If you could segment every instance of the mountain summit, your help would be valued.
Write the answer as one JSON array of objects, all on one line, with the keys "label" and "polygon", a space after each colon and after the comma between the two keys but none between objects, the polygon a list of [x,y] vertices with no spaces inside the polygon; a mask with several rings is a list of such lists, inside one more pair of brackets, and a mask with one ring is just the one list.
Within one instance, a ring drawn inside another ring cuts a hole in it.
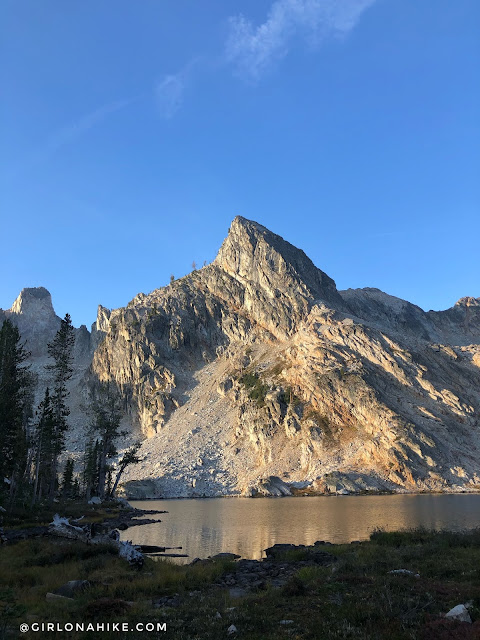
[{"label": "mountain summit", "polygon": [[337,292],[334,281],[314,265],[302,250],[298,249],[261,225],[257,223],[238,216],[233,221],[227,237],[219,251],[215,263],[231,275],[241,281],[250,283],[266,291],[271,291],[278,297],[287,290],[295,290],[295,295],[301,295],[306,299],[323,299],[341,304],[341,299]]},{"label": "mountain summit", "polygon": [[[147,295],[139,294],[124,308],[109,310],[101,306],[91,335],[84,328],[77,331],[76,370],[71,389],[73,430],[69,439],[73,453],[83,443],[81,401],[89,387],[108,380],[116,386],[126,409],[125,424],[133,437],[143,436],[142,463],[125,471],[124,494],[135,497],[279,494],[306,488],[317,492],[402,491],[466,491],[480,488],[480,308],[478,298],[462,298],[451,310],[430,312],[373,288],[338,291],[333,280],[313,264],[306,254],[259,224],[237,216],[213,263]],[[8,312],[29,340],[46,317],[51,318],[50,332],[56,321],[46,289],[26,290]]]},{"label": "mountain summit", "polygon": [[[227,237],[223,243],[215,260],[211,266],[214,279],[223,283],[230,279],[240,306],[249,314],[249,318],[255,321],[277,336],[291,335],[308,313],[312,305],[316,301],[343,308],[343,302],[332,279],[314,265],[305,253],[259,224],[238,216],[233,221]],[[217,289],[217,294],[223,297],[222,292]]]},{"label": "mountain summit", "polygon": [[50,292],[42,286],[37,288],[24,288],[14,302],[10,310],[12,313],[21,314],[25,317],[30,317],[31,320],[37,320],[40,318],[51,318],[56,316],[53,307]]},{"label": "mountain summit", "polygon": [[40,356],[46,352],[46,345],[54,336],[60,325],[60,319],[56,315],[53,306],[50,292],[44,287],[24,288],[14,302],[9,310],[5,311],[0,310],[0,322],[4,316],[10,318],[18,327],[24,340],[28,342],[28,350],[35,356]]}]

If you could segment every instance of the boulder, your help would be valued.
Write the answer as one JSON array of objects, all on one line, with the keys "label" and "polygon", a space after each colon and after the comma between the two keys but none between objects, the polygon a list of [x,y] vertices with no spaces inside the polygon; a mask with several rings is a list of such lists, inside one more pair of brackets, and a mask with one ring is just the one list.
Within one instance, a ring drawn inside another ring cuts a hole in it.
[{"label": "boulder", "polygon": [[71,601],[73,602],[73,598],[68,597],[60,595],[55,593],[47,592],[46,596],[46,600],[49,601],[62,601],[66,602]]},{"label": "boulder", "polygon": [[76,594],[84,591],[90,587],[89,581],[85,580],[73,580],[66,583],[57,589],[54,593],[54,595],[59,595],[68,598],[73,598]]},{"label": "boulder", "polygon": [[285,544],[276,544],[271,547],[264,550],[267,558],[272,558],[274,559],[283,555],[287,552],[292,551],[304,550],[307,548],[303,545]]},{"label": "boulder", "polygon": [[270,476],[260,480],[258,484],[252,487],[249,487],[244,491],[244,495],[253,497],[257,495],[269,496],[273,497],[290,496],[292,495],[290,488],[283,480],[276,476]]},{"label": "boulder", "polygon": [[472,621],[469,613],[467,609],[464,604],[459,604],[453,608],[447,613],[445,615],[446,618],[453,619],[463,622],[471,623]]},{"label": "boulder", "polygon": [[320,546],[314,547],[302,545],[284,544],[276,544],[272,547],[265,549],[265,553],[268,559],[273,559],[275,560],[282,559],[286,553],[295,551],[301,553],[296,557],[308,562],[325,566],[328,566],[337,561],[337,557],[333,555],[320,550]]},{"label": "boulder", "polygon": [[411,576],[417,578],[421,577],[419,576],[421,575],[410,570],[404,569],[395,569],[397,570],[392,570],[388,572],[389,574],[396,575]]},{"label": "boulder", "polygon": [[115,502],[123,508],[129,510],[134,510],[134,508],[125,498],[117,497],[119,498],[115,498]]},{"label": "boulder", "polygon": [[220,396],[224,396],[232,389],[233,385],[233,380],[229,377],[219,383],[217,387],[217,392]]},{"label": "boulder", "polygon": [[242,556],[233,553],[223,552],[215,555],[210,558],[213,560],[229,560],[233,561],[238,559]]}]

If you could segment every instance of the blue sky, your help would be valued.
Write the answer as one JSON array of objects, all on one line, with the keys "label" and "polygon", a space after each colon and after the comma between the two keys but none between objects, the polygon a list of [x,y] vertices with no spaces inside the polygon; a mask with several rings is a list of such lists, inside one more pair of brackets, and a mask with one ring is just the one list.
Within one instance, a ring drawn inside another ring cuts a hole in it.
[{"label": "blue sky", "polygon": [[476,0],[144,0],[98,0],[87,2],[56,0],[3,0],[0,11],[1,152],[0,157],[1,254],[0,307],[7,309],[24,286],[46,286],[51,292],[58,315],[70,312],[76,326],[94,321],[97,305],[121,307],[140,291],[149,292],[190,271],[192,262],[212,261],[236,214],[256,220],[303,249],[321,269],[335,279],[339,288],[373,286],[429,309],[447,308],[464,295],[480,296],[480,76],[480,3]]}]

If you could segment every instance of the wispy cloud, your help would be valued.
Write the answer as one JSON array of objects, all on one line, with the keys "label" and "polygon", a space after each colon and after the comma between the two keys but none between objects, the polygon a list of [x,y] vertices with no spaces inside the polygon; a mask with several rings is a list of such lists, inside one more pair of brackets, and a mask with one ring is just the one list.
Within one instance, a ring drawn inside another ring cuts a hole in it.
[{"label": "wispy cloud", "polygon": [[177,74],[164,76],[156,85],[154,90],[157,109],[160,116],[166,119],[172,118],[182,106],[184,94],[186,86],[185,74],[181,72]]},{"label": "wispy cloud", "polygon": [[264,23],[258,26],[241,14],[229,17],[229,30],[224,55],[214,63],[204,57],[195,57],[178,72],[165,75],[158,80],[154,86],[154,93],[158,114],[165,120],[173,118],[183,106],[186,92],[197,78],[199,72],[214,71],[226,64],[233,67],[249,80],[256,80],[276,62],[286,56],[296,41],[302,39],[313,47],[319,46],[326,38],[344,37],[354,28],[363,12],[376,2],[376,0],[274,0]]},{"label": "wispy cloud", "polygon": [[256,26],[241,14],[229,18],[230,28],[226,48],[227,60],[243,74],[251,79],[256,80],[274,64],[287,55],[296,38],[306,39],[311,45],[317,46],[327,38],[342,37],[349,33],[356,25],[362,13],[377,0],[275,0],[272,4],[266,20],[263,24]]},{"label": "wispy cloud", "polygon": [[7,179],[13,179],[28,170],[47,161],[64,147],[73,143],[112,114],[128,106],[139,98],[135,98],[113,101],[104,105],[93,111],[88,113],[67,125],[51,133],[40,147],[33,151],[17,166],[12,169],[7,175]]},{"label": "wispy cloud", "polygon": [[49,157],[63,147],[75,141],[110,115],[128,106],[138,98],[129,99],[113,101],[81,117],[76,121],[69,125],[64,127],[53,133],[47,141],[45,145],[38,153],[41,159],[44,157]]},{"label": "wispy cloud", "polygon": [[165,119],[170,119],[180,110],[183,104],[186,91],[191,87],[199,70],[205,69],[205,59],[200,56],[194,56],[178,73],[164,75],[154,86],[154,95],[158,112],[161,117]]}]

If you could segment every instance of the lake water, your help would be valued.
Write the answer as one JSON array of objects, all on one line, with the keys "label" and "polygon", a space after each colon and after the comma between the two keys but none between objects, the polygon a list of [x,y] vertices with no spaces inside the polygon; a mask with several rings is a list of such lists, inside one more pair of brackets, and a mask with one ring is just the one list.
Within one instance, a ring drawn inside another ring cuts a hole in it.
[{"label": "lake water", "polygon": [[262,551],[276,543],[312,544],[318,540],[342,543],[367,539],[374,529],[394,530],[422,526],[427,528],[457,530],[480,527],[480,495],[461,494],[456,495],[394,495],[248,499],[236,498],[131,501],[132,505],[139,508],[165,510],[169,513],[147,518],[158,518],[162,522],[131,528],[122,533],[122,539],[132,540],[135,544],[148,544],[172,547],[182,546],[184,550],[177,553],[188,553],[187,563],[196,557],[204,558],[222,552],[233,552],[245,558],[260,559]]}]

